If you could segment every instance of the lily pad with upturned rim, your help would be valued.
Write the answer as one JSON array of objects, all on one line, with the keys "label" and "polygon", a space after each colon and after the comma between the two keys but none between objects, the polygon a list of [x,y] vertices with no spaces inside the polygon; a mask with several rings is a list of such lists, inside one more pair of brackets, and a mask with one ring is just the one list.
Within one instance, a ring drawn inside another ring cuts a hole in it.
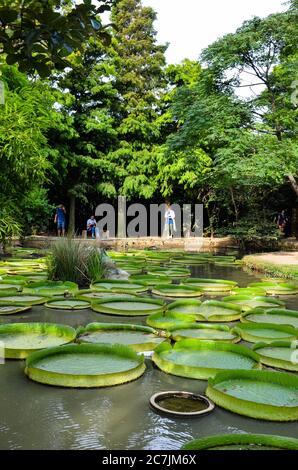
[{"label": "lily pad with upturned rim", "polygon": [[232,303],[225,302],[223,301],[209,300],[204,302],[203,302],[196,313],[196,317],[197,321],[220,322],[231,322],[239,320],[241,317],[241,307]]},{"label": "lily pad with upturned rim", "polygon": [[4,346],[4,354],[5,358],[14,359],[23,359],[33,352],[42,349],[55,346],[59,346],[73,341],[76,336],[76,330],[69,326],[49,323],[35,323],[13,323],[0,325],[0,340]]},{"label": "lily pad with upturned rim", "polygon": [[242,323],[234,327],[233,331],[241,336],[242,339],[248,342],[255,343],[262,342],[268,344],[273,341],[280,340],[294,340],[298,339],[298,330],[291,326],[282,325],[266,323]]},{"label": "lily pad with upturned rim", "polygon": [[38,294],[50,297],[59,295],[63,295],[65,293],[76,294],[78,291],[78,286],[76,283],[67,281],[40,281],[38,282],[33,282],[27,287],[23,289],[24,294]]},{"label": "lily pad with upturned rim", "polygon": [[259,287],[263,288],[266,292],[267,294],[272,295],[293,295],[298,294],[298,286],[297,284],[285,283],[287,282],[281,283],[262,282],[260,283],[252,283],[247,286],[250,287]]},{"label": "lily pad with upturned rim", "polygon": [[0,306],[4,305],[27,306],[43,304],[47,302],[48,298],[40,295],[18,294],[13,294],[15,295],[11,295],[7,296],[7,295],[0,296]]},{"label": "lily pad with upturned rim", "polygon": [[201,438],[187,443],[180,450],[256,450],[298,450],[298,439],[288,437],[260,434],[228,434],[226,435],[220,435]]},{"label": "lily pad with upturned rim", "polygon": [[168,329],[169,332],[174,341],[178,341],[184,339],[190,338],[199,340],[216,341],[230,342],[235,343],[239,342],[241,338],[239,334],[227,326],[226,325],[204,324],[195,323],[193,324],[186,323],[183,325],[175,326]]},{"label": "lily pad with upturned rim", "polygon": [[184,281],[188,285],[194,285],[201,288],[204,292],[209,292],[214,293],[229,292],[238,285],[237,284],[237,283],[233,281],[224,280],[196,278],[191,278]]},{"label": "lily pad with upturned rim", "polygon": [[120,292],[129,293],[127,292],[138,293],[145,292],[148,290],[148,286],[146,284],[139,282],[132,282],[128,280],[127,281],[123,280],[112,280],[107,279],[98,281],[90,285],[91,289],[95,290],[104,291],[103,290],[115,292]]},{"label": "lily pad with upturned rim", "polygon": [[242,369],[240,370],[261,368],[258,355],[246,347],[219,341],[201,341],[193,339],[187,339],[176,342],[173,347],[167,343],[163,343],[156,348],[152,357],[153,362],[163,371],[170,374],[190,378],[204,380],[214,376],[221,370],[236,369]]},{"label": "lily pad with upturned rim", "polygon": [[147,318],[146,323],[151,327],[163,330],[167,330],[172,327],[180,328],[178,327],[184,324],[189,322],[189,324],[193,324],[196,320],[195,315],[189,315],[181,314],[166,312],[160,312],[162,313],[152,314]]},{"label": "lily pad with upturned rim", "polygon": [[160,313],[164,310],[165,306],[163,301],[146,298],[137,298],[133,299],[121,298],[117,298],[115,299],[103,299],[92,303],[91,306],[92,310],[101,313],[120,316],[146,316],[155,313]]},{"label": "lily pad with upturned rim", "polygon": [[111,386],[125,383],[139,378],[144,372],[146,368],[143,355],[139,355],[129,347],[122,345],[98,344],[79,344],[75,345],[68,345],[55,348],[51,348],[31,354],[26,361],[25,373],[31,380],[45,384],[56,386],[78,388],[87,388]]},{"label": "lily pad with upturned rim", "polygon": [[50,300],[46,302],[45,307],[53,309],[70,310],[78,310],[91,308],[91,303],[85,300],[73,299],[58,298],[54,300]]},{"label": "lily pad with upturned rim", "polygon": [[91,289],[85,289],[87,290],[83,290],[79,291],[75,298],[79,300],[85,300],[89,302],[95,302],[99,300],[110,298],[136,298],[137,296],[136,294],[130,293],[129,294],[112,292],[106,290],[102,291],[95,291]]},{"label": "lily pad with upturned rim", "polygon": [[136,352],[151,351],[155,349],[159,344],[167,339],[167,335],[158,333],[155,329],[141,325],[109,323],[91,323],[82,329],[77,339],[78,342],[95,344],[99,343],[118,344],[124,344],[130,347]]},{"label": "lily pad with upturned rim", "polygon": [[209,379],[206,395],[219,406],[235,413],[257,419],[273,421],[294,421],[298,420],[298,375],[281,372],[241,370],[219,372],[214,378]]},{"label": "lily pad with upturned rim", "polygon": [[0,303],[0,315],[8,315],[26,312],[27,311],[31,309],[31,306],[9,305],[1,305]]},{"label": "lily pad with upturned rim", "polygon": [[286,305],[283,301],[262,296],[236,295],[230,295],[232,296],[225,297],[221,300],[241,306],[243,312],[255,308],[269,309],[276,308],[280,308]]},{"label": "lily pad with upturned rim", "polygon": [[187,299],[183,300],[179,300],[172,302],[171,303],[167,305],[167,311],[170,313],[174,313],[190,315],[194,315],[199,312],[199,308],[201,307],[202,303],[200,300],[196,299]]},{"label": "lily pad with upturned rim", "polygon": [[203,291],[200,288],[196,287],[183,285],[167,284],[159,284],[161,285],[157,285],[152,288],[152,293],[159,296],[170,297],[178,297],[182,298],[193,297],[200,297],[203,295]]},{"label": "lily pad with upturned rim", "polygon": [[283,309],[273,309],[269,310],[257,309],[252,309],[242,314],[241,318],[241,322],[246,323],[268,323],[282,325],[288,325],[298,329],[298,311],[289,310]]},{"label": "lily pad with upturned rim", "polygon": [[263,343],[258,343],[254,345],[253,350],[256,351],[260,358],[261,363],[268,366],[286,370],[294,372],[298,372],[298,341],[274,341],[269,344]]}]

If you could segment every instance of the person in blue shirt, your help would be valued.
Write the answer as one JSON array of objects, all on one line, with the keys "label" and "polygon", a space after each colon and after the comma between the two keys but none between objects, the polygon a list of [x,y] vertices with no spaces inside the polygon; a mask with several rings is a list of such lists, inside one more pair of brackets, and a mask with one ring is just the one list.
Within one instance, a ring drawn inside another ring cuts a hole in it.
[{"label": "person in blue shirt", "polygon": [[65,236],[66,216],[66,211],[65,207],[61,204],[57,207],[54,221],[57,225],[57,230],[58,236]]}]

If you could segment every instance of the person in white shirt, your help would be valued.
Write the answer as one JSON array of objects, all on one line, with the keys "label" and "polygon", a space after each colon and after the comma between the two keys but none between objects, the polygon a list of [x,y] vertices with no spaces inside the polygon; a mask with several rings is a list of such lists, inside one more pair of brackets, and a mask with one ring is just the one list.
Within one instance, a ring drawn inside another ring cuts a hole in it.
[{"label": "person in white shirt", "polygon": [[87,236],[91,236],[93,240],[96,236],[96,221],[94,216],[91,216],[87,221]]},{"label": "person in white shirt", "polygon": [[165,217],[165,224],[166,232],[170,238],[173,238],[173,234],[175,230],[175,213],[172,209],[170,204],[168,202],[166,206]]}]

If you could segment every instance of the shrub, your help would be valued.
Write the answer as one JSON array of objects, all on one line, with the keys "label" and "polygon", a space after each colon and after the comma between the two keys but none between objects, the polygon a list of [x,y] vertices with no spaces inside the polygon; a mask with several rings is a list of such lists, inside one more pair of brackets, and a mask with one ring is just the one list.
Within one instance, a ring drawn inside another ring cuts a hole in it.
[{"label": "shrub", "polygon": [[8,242],[10,241],[13,236],[18,237],[21,235],[22,229],[20,224],[16,221],[14,217],[4,211],[0,213],[0,250],[4,252],[5,252],[6,247]]},{"label": "shrub", "polygon": [[47,259],[48,275],[51,280],[71,281],[76,283],[81,287],[86,287],[91,283],[102,278],[104,272],[101,252],[98,248],[87,245],[79,241],[68,239],[59,239],[52,247],[51,253]]}]

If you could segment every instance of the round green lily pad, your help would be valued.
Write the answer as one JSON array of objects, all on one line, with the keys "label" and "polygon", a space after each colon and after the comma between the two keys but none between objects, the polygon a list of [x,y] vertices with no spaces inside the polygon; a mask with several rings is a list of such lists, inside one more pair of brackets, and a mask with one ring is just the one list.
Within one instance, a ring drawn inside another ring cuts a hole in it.
[{"label": "round green lily pad", "polygon": [[184,300],[178,300],[171,303],[167,305],[167,311],[170,313],[174,313],[190,315],[194,315],[198,313],[199,313],[202,303],[200,300],[196,299],[188,299]]},{"label": "round green lily pad", "polygon": [[204,380],[214,376],[218,371],[232,369],[240,369],[242,370],[260,368],[258,355],[251,350],[245,347],[229,343],[218,341],[202,341],[191,339],[177,341],[173,347],[167,342],[163,343],[156,348],[152,357],[153,362],[163,371],[170,374],[185,377]]},{"label": "round green lily pad", "polygon": [[71,345],[61,346],[57,348],[51,348],[31,354],[26,361],[25,373],[32,380],[42,383],[56,386],[85,388],[109,386],[120,384],[134,380],[140,377],[145,371],[144,357],[139,355],[129,347],[122,345],[98,344],[81,344],[77,345]]},{"label": "round green lily pad", "polygon": [[255,283],[249,284],[248,288],[249,287],[260,287],[264,289],[267,294],[272,295],[291,295],[298,294],[298,285],[293,283],[294,284],[283,282],[285,283],[274,282],[276,283],[268,282],[262,282],[260,283]]},{"label": "round green lily pad", "polygon": [[18,292],[19,290],[18,286],[11,284],[6,284],[0,283],[0,295],[8,295],[13,294]]},{"label": "round green lily pad", "polygon": [[194,286],[179,285],[171,284],[161,284],[153,287],[152,292],[154,294],[159,296],[172,297],[199,297],[203,295],[203,291],[199,288]]},{"label": "round green lily pad", "polygon": [[82,343],[90,343],[95,344],[99,343],[120,344],[124,344],[131,347],[135,352],[150,351],[155,350],[155,347],[166,339],[166,335],[162,335],[152,328],[140,325],[124,324],[119,324],[95,323],[91,323],[84,328],[78,337],[78,341]]},{"label": "round green lily pad", "polygon": [[13,295],[6,295],[0,296],[0,306],[3,305],[25,306],[33,305],[37,305],[45,303],[48,299],[46,297],[39,295],[19,294],[15,294]]},{"label": "round green lily pad", "polygon": [[102,280],[95,283],[91,284],[91,289],[101,291],[105,290],[115,292],[122,292],[126,293],[131,292],[135,293],[146,292],[148,288],[144,283],[119,280],[110,280]]},{"label": "round green lily pad", "polygon": [[111,299],[103,299],[92,303],[92,310],[97,312],[102,313],[113,315],[128,316],[146,316],[155,313],[161,313],[164,309],[164,303],[161,301],[148,298],[134,298],[136,299],[121,298]]},{"label": "round green lily pad", "polygon": [[66,299],[62,298],[60,299],[50,300],[46,302],[45,307],[51,308],[54,309],[59,309],[74,310],[87,309],[91,307],[91,303],[87,301],[83,300],[73,299]]},{"label": "round green lily pad", "polygon": [[197,321],[220,322],[231,322],[239,320],[241,317],[241,307],[232,303],[221,301],[210,300],[203,302],[201,306],[197,309],[196,313],[196,317]]},{"label": "round green lily pad", "polygon": [[11,314],[22,313],[31,309],[31,306],[9,305],[1,305],[0,303],[0,315],[9,315]]},{"label": "round green lily pad", "polygon": [[167,277],[173,279],[181,279],[186,278],[191,275],[191,274],[190,270],[181,268],[163,267],[149,267],[151,268],[147,268],[147,273],[151,275],[163,277]]},{"label": "round green lily pad", "polygon": [[41,281],[35,282],[30,284],[30,286],[24,288],[23,292],[30,294],[38,294],[50,297],[52,296],[63,295],[64,293],[68,293],[75,294],[78,290],[78,286],[76,283],[65,281],[67,282],[57,281]]},{"label": "round green lily pad", "polygon": [[160,312],[162,313],[152,314],[147,318],[146,323],[150,326],[154,328],[160,329],[164,329],[166,330],[172,327],[179,328],[179,326],[183,326],[186,322],[190,324],[194,323],[196,320],[196,315],[190,315],[182,314],[167,312]]},{"label": "round green lily pad", "polygon": [[133,299],[131,298],[136,298],[136,294],[130,293],[129,294],[112,292],[104,290],[105,291],[94,291],[92,289],[88,289],[79,291],[76,297],[76,299],[89,301],[90,302],[96,302],[96,300],[98,300],[110,298],[128,298]]},{"label": "round green lily pad", "polygon": [[242,311],[246,311],[251,309],[258,308],[266,309],[279,308],[283,307],[285,305],[283,301],[262,296],[237,295],[234,295],[223,298],[223,302],[224,301],[238,305],[242,306]]},{"label": "round green lily pad", "polygon": [[276,421],[293,421],[298,420],[298,376],[283,372],[237,370],[220,372],[213,378],[209,379],[206,395],[219,406],[235,413],[257,419]]},{"label": "round green lily pad", "polygon": [[238,285],[237,284],[236,282],[226,280],[206,279],[195,278],[191,278],[184,281],[189,285],[194,285],[201,288],[204,292],[216,293],[229,292]]},{"label": "round green lily pad", "polygon": [[256,351],[260,358],[261,363],[269,366],[290,371],[298,372],[298,341],[274,341],[270,344],[262,343],[257,343],[252,350]]},{"label": "round green lily pad", "polygon": [[298,329],[298,311],[295,311],[283,309],[273,309],[269,310],[257,309],[253,309],[244,313],[241,317],[241,322],[246,323],[246,322],[259,323],[267,323],[281,325],[288,325]]},{"label": "round green lily pad", "polygon": [[241,323],[234,328],[233,331],[239,334],[243,340],[253,343],[263,342],[267,344],[277,340],[294,340],[298,339],[298,330],[291,326],[282,325],[266,323]]},{"label": "round green lily pad", "polygon": [[280,436],[257,434],[228,434],[226,435],[221,435],[206,437],[186,443],[181,450],[246,450],[298,450],[298,439]]},{"label": "round green lily pad", "polygon": [[4,346],[4,354],[5,358],[18,359],[23,359],[33,352],[38,350],[55,346],[59,346],[73,341],[76,336],[76,331],[72,328],[68,326],[48,323],[12,323],[8,324],[0,325],[0,340]]},{"label": "round green lily pad", "polygon": [[148,286],[153,286],[159,284],[167,284],[171,283],[171,278],[166,276],[156,276],[152,274],[143,274],[139,275],[136,275],[130,276],[130,279],[135,282],[141,282],[147,285]]},{"label": "round green lily pad", "polygon": [[240,336],[235,332],[231,330],[228,326],[224,325],[204,324],[200,324],[196,323],[192,324],[187,323],[179,326],[175,326],[168,329],[169,333],[170,333],[172,338],[176,341],[189,338],[201,340],[218,341],[231,342],[236,343],[240,341]]}]

